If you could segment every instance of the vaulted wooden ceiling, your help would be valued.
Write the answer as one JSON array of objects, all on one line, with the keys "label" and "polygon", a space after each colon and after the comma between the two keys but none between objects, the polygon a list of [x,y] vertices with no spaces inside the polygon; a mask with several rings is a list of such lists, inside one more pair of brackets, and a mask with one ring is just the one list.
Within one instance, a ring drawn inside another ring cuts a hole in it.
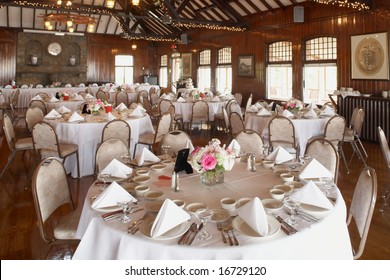
[{"label": "vaulted wooden ceiling", "polygon": [[[298,5],[307,2],[335,1],[333,0],[141,0],[138,6],[132,5],[132,0],[116,0],[113,8],[107,8],[108,0],[73,0],[71,6],[66,6],[67,1],[63,1],[62,5],[57,5],[57,0],[49,0],[35,1],[31,0],[23,1],[5,0],[0,2],[0,27],[23,29],[30,31],[45,31],[44,17],[47,15],[61,13],[86,16],[94,18],[97,22],[92,32],[99,34],[115,34],[130,39],[143,39],[155,41],[175,41],[180,39],[180,35],[192,28],[202,28],[232,30],[251,29],[244,17],[249,15],[271,13],[279,9],[292,5]],[[376,4],[383,5],[388,5],[389,0],[347,0],[351,1],[360,1],[372,7]],[[80,23],[75,25],[75,33],[86,33],[88,28],[87,24]],[[66,28],[63,24],[56,22],[52,30],[64,32]]]}]

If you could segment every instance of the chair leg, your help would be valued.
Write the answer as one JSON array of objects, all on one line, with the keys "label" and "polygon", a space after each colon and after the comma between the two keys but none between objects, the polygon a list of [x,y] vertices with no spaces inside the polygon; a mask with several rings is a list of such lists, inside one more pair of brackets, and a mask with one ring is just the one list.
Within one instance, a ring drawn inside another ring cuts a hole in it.
[{"label": "chair leg", "polygon": [[7,162],[4,168],[3,169],[0,174],[0,180],[1,178],[5,172],[9,167],[11,163],[12,163],[14,158],[16,154],[16,152],[15,151],[11,151],[11,153],[8,158]]},{"label": "chair leg", "polygon": [[80,168],[79,155],[78,151],[76,152],[77,166],[78,178],[81,178],[82,177],[80,173]]},{"label": "chair leg", "polygon": [[349,170],[345,155],[343,151],[342,146],[339,146],[339,153],[340,153],[345,166],[347,171],[347,174],[349,174]]},{"label": "chair leg", "polygon": [[135,145],[133,155],[133,160],[135,157],[136,151],[138,143],[135,143]]},{"label": "chair leg", "polygon": [[361,149],[363,152],[366,158],[368,157],[368,155],[359,137],[358,140],[358,141],[360,145]]}]

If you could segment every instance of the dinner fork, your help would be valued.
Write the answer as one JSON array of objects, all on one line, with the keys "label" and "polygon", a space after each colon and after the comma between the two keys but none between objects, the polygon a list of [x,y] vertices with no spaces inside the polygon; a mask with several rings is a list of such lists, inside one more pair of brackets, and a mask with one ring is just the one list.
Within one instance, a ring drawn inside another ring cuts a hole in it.
[{"label": "dinner fork", "polygon": [[136,221],[131,224],[128,229],[128,233],[135,234],[139,229],[140,224],[145,220],[146,220],[147,217],[148,219],[149,213],[150,212],[146,212],[143,217],[142,217]]},{"label": "dinner fork", "polygon": [[223,227],[225,233],[226,233],[228,241],[229,241],[229,245],[232,246],[234,245],[233,241],[229,233],[229,228],[227,224]]},{"label": "dinner fork", "polygon": [[217,222],[217,227],[218,231],[220,231],[222,236],[223,242],[223,243],[227,243],[227,241],[223,231],[223,227],[221,222]]},{"label": "dinner fork", "polygon": [[235,246],[239,246],[239,242],[234,233],[233,228],[231,224],[230,225],[229,223],[228,228],[230,231],[232,235],[234,242]]}]

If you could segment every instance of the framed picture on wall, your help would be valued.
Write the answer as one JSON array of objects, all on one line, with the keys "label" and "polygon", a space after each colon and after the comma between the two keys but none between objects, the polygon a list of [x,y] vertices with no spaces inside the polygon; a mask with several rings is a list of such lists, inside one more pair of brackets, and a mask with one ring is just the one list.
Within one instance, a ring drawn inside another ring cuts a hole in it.
[{"label": "framed picture on wall", "polygon": [[242,55],[238,57],[238,76],[243,77],[253,77],[255,76],[254,57],[253,55]]},{"label": "framed picture on wall", "polygon": [[192,73],[192,54],[190,53],[183,53],[182,56],[182,77],[191,77]]},{"label": "framed picture on wall", "polygon": [[351,37],[351,79],[357,79],[384,80],[389,80],[389,71],[388,48],[388,35],[386,31],[382,33],[376,33],[352,36]]}]

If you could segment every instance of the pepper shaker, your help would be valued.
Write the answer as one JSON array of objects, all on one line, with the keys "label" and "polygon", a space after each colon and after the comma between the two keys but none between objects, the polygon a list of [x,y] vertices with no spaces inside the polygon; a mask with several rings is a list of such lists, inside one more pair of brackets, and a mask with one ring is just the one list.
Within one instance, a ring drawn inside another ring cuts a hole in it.
[{"label": "pepper shaker", "polygon": [[174,192],[175,191],[177,184],[177,174],[174,170],[172,173],[171,180],[171,188]]},{"label": "pepper shaker", "polygon": [[176,192],[180,191],[179,182],[179,175],[177,172],[175,175],[176,179],[175,177],[175,184],[174,191]]}]

